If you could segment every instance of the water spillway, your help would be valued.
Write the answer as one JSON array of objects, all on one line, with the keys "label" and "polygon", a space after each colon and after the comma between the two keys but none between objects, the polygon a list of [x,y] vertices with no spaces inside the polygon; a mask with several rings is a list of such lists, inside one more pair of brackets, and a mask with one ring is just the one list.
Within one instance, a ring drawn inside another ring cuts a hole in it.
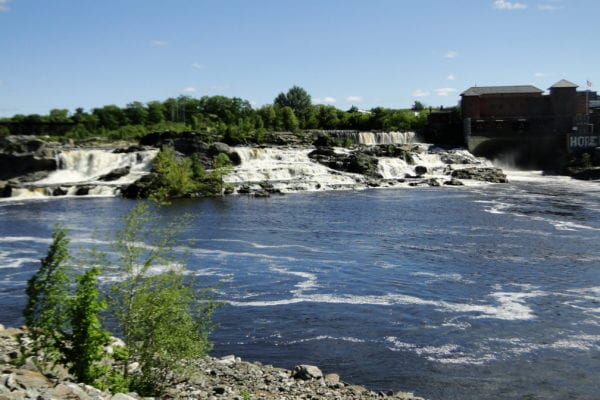
[{"label": "water spillway", "polygon": [[362,145],[380,145],[403,144],[413,143],[415,137],[415,133],[410,131],[403,132],[397,131],[381,132],[359,131],[332,131],[327,133],[336,138],[343,140],[349,140],[354,143]]}]

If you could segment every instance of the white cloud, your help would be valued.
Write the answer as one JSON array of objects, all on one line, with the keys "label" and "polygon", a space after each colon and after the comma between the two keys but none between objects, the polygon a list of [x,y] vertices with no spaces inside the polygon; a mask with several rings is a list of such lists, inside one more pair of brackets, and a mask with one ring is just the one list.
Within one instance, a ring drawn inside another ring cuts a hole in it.
[{"label": "white cloud", "polygon": [[439,88],[434,90],[438,96],[447,96],[451,93],[453,93],[457,91],[458,90],[454,88],[450,88],[446,87],[448,88]]},{"label": "white cloud", "polygon": [[192,67],[193,68],[198,69],[202,69],[206,68],[206,65],[201,63],[195,62],[191,65]]},{"label": "white cloud", "polygon": [[444,58],[447,58],[452,59],[457,57],[458,56],[458,52],[452,50],[445,52]]},{"label": "white cloud", "polygon": [[541,11],[555,11],[563,8],[562,6],[558,6],[550,4],[540,4],[536,7]]},{"label": "white cloud", "polygon": [[454,74],[450,74],[447,76],[447,80],[453,81],[457,79],[456,78]]},{"label": "white cloud", "polygon": [[336,99],[332,97],[327,96],[323,98],[317,98],[313,99],[315,104],[332,104],[336,103],[337,100]]},{"label": "white cloud", "polygon": [[12,0],[0,0],[0,12],[4,12],[9,10],[8,3]]},{"label": "white cloud", "polygon": [[493,4],[493,8],[500,10],[519,10],[527,8],[527,5],[523,3],[506,1],[507,0],[495,0]]},{"label": "white cloud", "polygon": [[167,41],[163,40],[154,40],[150,43],[154,46],[157,47],[163,47],[167,45],[168,43]]},{"label": "white cloud", "polygon": [[430,92],[422,90],[423,89],[416,89],[412,94],[413,97],[426,97],[430,95]]},{"label": "white cloud", "polygon": [[194,93],[198,90],[196,88],[192,87],[186,87],[181,90],[182,93]]},{"label": "white cloud", "polygon": [[364,98],[361,96],[349,96],[345,98],[346,102],[360,102],[364,101]]},{"label": "white cloud", "polygon": [[535,74],[534,72],[534,77],[546,77],[550,75],[550,74],[542,72],[536,72]]}]

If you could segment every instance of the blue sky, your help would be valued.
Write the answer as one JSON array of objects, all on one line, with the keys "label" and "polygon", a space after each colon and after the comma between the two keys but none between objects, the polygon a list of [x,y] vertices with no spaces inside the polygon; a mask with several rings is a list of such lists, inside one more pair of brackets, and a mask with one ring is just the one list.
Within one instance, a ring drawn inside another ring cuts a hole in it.
[{"label": "blue sky", "polygon": [[250,101],[257,107],[272,102],[277,94],[295,85],[305,88],[316,103],[321,102],[345,109],[353,105],[366,109],[377,106],[400,108],[409,106],[416,100],[435,106],[456,104],[462,91],[473,85],[533,84],[544,90],[563,77],[584,87],[589,79],[596,89],[600,84],[600,0],[363,0],[168,0],[0,0],[0,116],[35,113],[45,114],[52,108],[91,108],[109,104],[124,105],[132,101],[162,100],[183,94],[198,97],[205,95],[237,96]]}]

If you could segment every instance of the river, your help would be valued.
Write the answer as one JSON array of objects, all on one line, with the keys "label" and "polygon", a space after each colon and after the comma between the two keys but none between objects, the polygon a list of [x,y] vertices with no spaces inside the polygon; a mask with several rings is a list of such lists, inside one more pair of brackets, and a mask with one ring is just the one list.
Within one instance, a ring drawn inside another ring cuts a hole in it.
[{"label": "river", "polygon": [[[215,355],[235,354],[243,358],[290,368],[299,363],[317,364],[326,372],[337,372],[345,380],[379,390],[407,390],[430,399],[597,399],[600,387],[600,183],[580,182],[563,177],[545,177],[533,172],[511,172],[509,184],[448,188],[425,188],[299,193],[262,199],[240,196],[179,202],[156,212],[167,219],[186,212],[198,217],[181,232],[181,252],[188,257],[188,266],[204,285],[218,284],[216,297],[224,303],[214,315],[219,326],[212,335]],[[102,249],[134,202],[113,198],[78,199],[0,202],[0,324],[20,325],[25,283],[45,253],[53,225],[59,221],[71,230],[73,251],[94,244]]]}]

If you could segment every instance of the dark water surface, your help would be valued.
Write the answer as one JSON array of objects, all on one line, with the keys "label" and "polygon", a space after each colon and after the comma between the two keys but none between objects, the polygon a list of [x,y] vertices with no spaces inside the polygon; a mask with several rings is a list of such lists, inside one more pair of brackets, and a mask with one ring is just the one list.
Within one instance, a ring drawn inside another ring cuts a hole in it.
[{"label": "dark water surface", "polygon": [[[515,174],[512,184],[453,189],[374,190],[355,192],[302,193],[264,199],[250,199],[243,197],[179,202],[159,212],[168,218],[186,212],[201,215],[193,225],[182,233],[181,244],[189,258],[188,266],[208,285],[220,281],[218,297],[225,302],[214,317],[221,326],[213,333],[215,355],[235,354],[245,358],[288,368],[301,363],[317,364],[326,372],[338,372],[343,379],[375,389],[408,390],[432,399],[600,399],[600,183],[580,183],[564,178],[544,178],[531,174]],[[0,202],[0,324],[20,325],[25,283],[46,251],[52,227],[58,221],[71,229],[73,250],[95,243],[101,248],[134,203],[119,199],[68,199],[56,201]]]}]

